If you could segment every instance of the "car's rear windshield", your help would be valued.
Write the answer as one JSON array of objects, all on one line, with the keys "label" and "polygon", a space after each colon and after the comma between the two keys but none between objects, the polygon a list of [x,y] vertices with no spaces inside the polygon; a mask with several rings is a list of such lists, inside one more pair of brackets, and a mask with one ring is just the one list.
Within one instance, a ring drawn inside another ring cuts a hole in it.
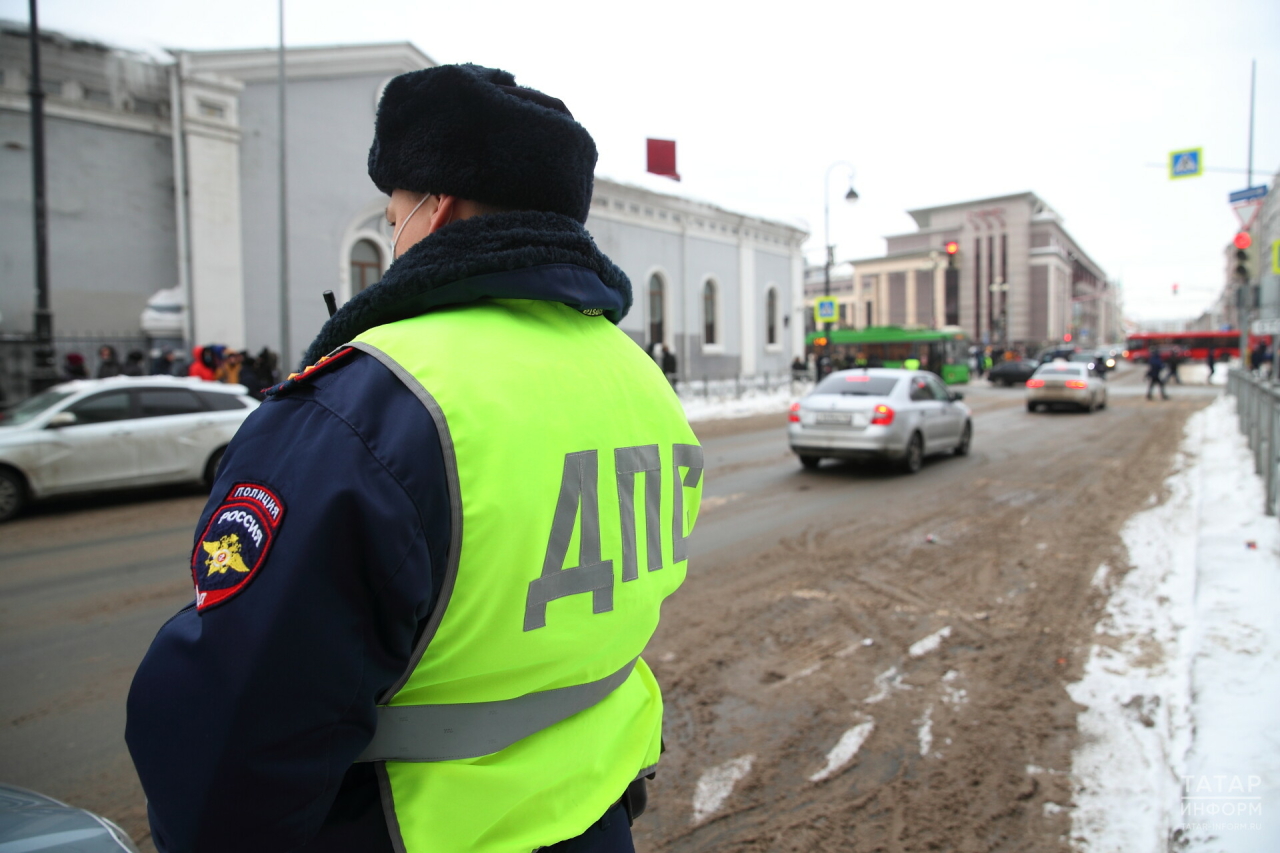
[{"label": "car's rear windshield", "polygon": [[71,395],[74,391],[50,389],[25,401],[6,412],[0,412],[0,426],[13,426],[27,422]]},{"label": "car's rear windshield", "polygon": [[900,377],[853,372],[851,373],[837,373],[827,377],[816,387],[814,394],[840,394],[864,396],[889,396]]},{"label": "car's rear windshield", "polygon": [[1093,362],[1097,360],[1097,355],[1093,353],[1080,352],[1082,353],[1074,353],[1071,357],[1071,362],[1083,362],[1081,363]]},{"label": "car's rear windshield", "polygon": [[1066,363],[1050,363],[1041,366],[1036,372],[1036,376],[1055,375],[1062,375],[1081,376],[1086,374],[1086,368],[1082,365]]}]

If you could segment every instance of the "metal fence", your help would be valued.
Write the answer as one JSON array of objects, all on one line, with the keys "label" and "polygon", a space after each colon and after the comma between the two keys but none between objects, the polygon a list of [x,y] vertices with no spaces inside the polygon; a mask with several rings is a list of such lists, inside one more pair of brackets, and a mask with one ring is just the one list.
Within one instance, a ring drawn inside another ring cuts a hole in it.
[{"label": "metal fence", "polygon": [[[0,335],[0,407],[12,405],[26,398],[30,392],[30,378],[34,364],[35,341],[28,335]],[[138,350],[146,354],[150,347],[148,340],[141,335],[104,333],[73,335],[55,335],[53,343],[55,355],[54,366],[62,374],[65,356],[72,352],[79,352],[84,358],[84,363],[89,377],[94,376],[99,364],[97,353],[100,346],[109,345],[115,348],[122,364],[129,350]]]},{"label": "metal fence", "polygon": [[1236,398],[1237,409],[1241,431],[1246,437],[1254,456],[1256,473],[1265,481],[1265,510],[1268,515],[1276,515],[1280,482],[1280,385],[1238,369],[1232,369],[1228,376],[1227,391]]},{"label": "metal fence", "polygon": [[793,374],[789,372],[776,374],[741,375],[730,378],[708,378],[681,380],[675,383],[675,391],[683,399],[703,398],[709,401],[739,399],[748,396],[774,395],[784,391],[797,397],[813,384],[809,378],[800,379],[803,374]]}]

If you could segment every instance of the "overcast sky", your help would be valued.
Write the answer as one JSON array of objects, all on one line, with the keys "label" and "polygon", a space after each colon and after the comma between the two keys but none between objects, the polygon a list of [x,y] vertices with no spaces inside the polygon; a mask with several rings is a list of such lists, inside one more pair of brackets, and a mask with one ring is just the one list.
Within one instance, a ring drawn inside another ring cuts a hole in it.
[{"label": "overcast sky", "polygon": [[[836,160],[852,162],[860,202],[847,204],[841,169],[831,176],[832,238],[838,260],[883,254],[883,236],[915,230],[907,209],[1032,189],[1057,210],[1082,248],[1124,285],[1126,315],[1137,320],[1195,315],[1213,301],[1224,279],[1224,248],[1237,228],[1226,194],[1245,186],[1250,59],[1258,59],[1254,184],[1267,183],[1280,167],[1280,7],[1276,0],[1009,2],[879,2],[738,4],[657,0],[641,4],[512,0],[436,3],[395,0],[287,0],[286,40],[293,45],[409,40],[438,62],[474,62],[507,68],[523,83],[560,97],[593,134],[600,150],[599,174],[629,181],[643,172],[645,137],[675,138],[683,181],[668,188],[740,211],[807,225],[811,260],[822,259],[823,174]],[[41,24],[135,47],[211,48],[273,46],[278,37],[274,3],[261,0],[192,3],[173,0],[43,0]],[[1201,147],[1210,171],[1203,177],[1170,182],[1164,165],[1171,149]],[[26,0],[0,0],[0,17],[26,20]]]}]

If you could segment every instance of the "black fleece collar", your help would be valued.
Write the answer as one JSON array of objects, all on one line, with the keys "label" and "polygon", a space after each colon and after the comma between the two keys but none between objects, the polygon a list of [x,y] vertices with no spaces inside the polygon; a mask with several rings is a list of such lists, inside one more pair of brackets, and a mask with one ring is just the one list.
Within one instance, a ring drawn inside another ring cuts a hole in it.
[{"label": "black fleece collar", "polygon": [[563,302],[587,313],[602,313],[616,325],[632,307],[631,285],[625,274],[600,251],[583,225],[570,217],[553,213],[524,211],[474,217],[450,224],[414,245],[390,266],[382,280],[352,298],[328,320],[305,354],[304,364],[312,364],[342,344],[373,327],[416,316],[442,306],[490,298],[529,298]]}]

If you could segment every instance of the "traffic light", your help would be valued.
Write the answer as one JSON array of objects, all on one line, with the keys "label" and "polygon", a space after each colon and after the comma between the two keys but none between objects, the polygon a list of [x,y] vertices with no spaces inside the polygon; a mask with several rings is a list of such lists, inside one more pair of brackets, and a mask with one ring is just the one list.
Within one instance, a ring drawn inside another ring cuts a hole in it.
[{"label": "traffic light", "polygon": [[1179,287],[1178,283],[1172,283],[1172,295],[1176,297],[1179,291]]},{"label": "traffic light", "polygon": [[1246,248],[1237,248],[1235,273],[1240,282],[1244,283],[1248,283],[1250,279],[1248,265],[1249,256]]},{"label": "traffic light", "polygon": [[1070,343],[1074,336],[1070,333],[1065,333],[1063,336],[1063,341],[1066,343]]},{"label": "traffic light", "polygon": [[813,340],[814,345],[819,347],[823,347],[827,345],[828,341],[826,337],[818,337]]},{"label": "traffic light", "polygon": [[1252,245],[1252,239],[1250,234],[1246,231],[1241,231],[1234,237],[1233,242],[1236,248],[1240,250],[1247,250]]},{"label": "traffic light", "polygon": [[959,245],[957,241],[949,241],[945,243],[945,251],[948,256],[948,268],[954,268],[956,264],[956,257],[959,250]]}]

